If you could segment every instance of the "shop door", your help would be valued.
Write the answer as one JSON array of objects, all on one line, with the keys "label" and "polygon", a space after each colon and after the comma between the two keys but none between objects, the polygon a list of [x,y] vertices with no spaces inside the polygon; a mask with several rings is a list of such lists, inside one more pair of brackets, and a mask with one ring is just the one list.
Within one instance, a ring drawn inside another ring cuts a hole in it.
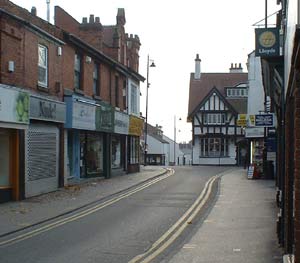
[{"label": "shop door", "polygon": [[8,196],[1,196],[5,194],[2,193],[11,193],[11,189],[12,185],[11,186],[10,169],[9,165],[10,163],[9,157],[10,155],[9,138],[9,134],[7,131],[0,129],[0,190],[2,194],[0,194],[0,202],[8,200],[12,198]]}]

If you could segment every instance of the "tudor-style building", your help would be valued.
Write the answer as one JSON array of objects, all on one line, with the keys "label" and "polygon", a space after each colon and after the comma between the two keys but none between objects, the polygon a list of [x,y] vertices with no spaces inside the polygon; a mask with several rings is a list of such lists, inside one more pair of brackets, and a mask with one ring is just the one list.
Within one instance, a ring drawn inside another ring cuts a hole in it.
[{"label": "tudor-style building", "polygon": [[242,128],[236,125],[238,114],[245,114],[247,111],[247,96],[248,92],[247,83],[247,73],[243,73],[241,64],[233,66],[232,64],[229,73],[201,73],[199,54],[195,60],[195,73],[192,73],[190,79],[188,121],[192,122],[193,143],[192,152],[192,165],[229,165],[242,164],[244,160],[246,151],[246,143],[244,139],[244,132]]}]

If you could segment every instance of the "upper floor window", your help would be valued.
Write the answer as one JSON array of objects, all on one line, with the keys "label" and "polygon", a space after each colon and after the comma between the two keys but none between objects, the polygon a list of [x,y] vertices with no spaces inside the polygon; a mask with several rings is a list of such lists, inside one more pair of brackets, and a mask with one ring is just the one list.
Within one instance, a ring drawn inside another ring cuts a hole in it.
[{"label": "upper floor window", "polygon": [[248,92],[247,88],[227,88],[227,97],[246,97],[248,96]]},{"label": "upper floor window", "polygon": [[115,106],[118,107],[119,107],[119,77],[117,76],[115,76]]},{"label": "upper floor window", "polygon": [[100,86],[99,69],[99,64],[95,63],[94,65],[93,76],[93,91],[95,95],[100,96]]},{"label": "upper floor window", "polygon": [[130,93],[130,109],[131,113],[137,114],[139,113],[138,110],[138,96],[139,96],[137,87],[133,84],[131,84]]},{"label": "upper floor window", "polygon": [[75,55],[74,72],[74,85],[75,89],[81,89],[81,80],[82,64],[82,56],[80,54],[76,53]]},{"label": "upper floor window", "polygon": [[42,45],[38,45],[38,83],[39,85],[44,87],[48,87],[48,49],[46,46]]},{"label": "upper floor window", "polygon": [[207,113],[209,114],[204,114],[204,124],[214,124],[218,125],[226,123],[225,122],[225,115],[221,113]]}]

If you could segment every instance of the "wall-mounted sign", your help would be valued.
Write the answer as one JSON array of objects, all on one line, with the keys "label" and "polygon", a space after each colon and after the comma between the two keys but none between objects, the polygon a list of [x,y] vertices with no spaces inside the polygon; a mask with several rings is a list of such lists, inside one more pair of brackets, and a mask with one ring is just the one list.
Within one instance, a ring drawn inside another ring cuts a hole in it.
[{"label": "wall-mounted sign", "polygon": [[0,121],[4,122],[8,122],[24,124],[28,124],[29,122],[29,107],[30,109],[29,93],[27,92],[19,91],[11,88],[3,87],[0,86]]},{"label": "wall-mounted sign", "polygon": [[141,136],[143,131],[143,119],[139,118],[135,116],[130,115],[129,129],[129,133],[130,135]]},{"label": "wall-mounted sign", "polygon": [[255,126],[258,127],[274,127],[275,124],[274,119],[274,114],[258,114],[260,115],[255,115]]},{"label": "wall-mounted sign", "polygon": [[280,47],[279,42],[279,29],[277,28],[256,28],[255,31],[255,39],[256,43],[255,54],[257,56],[263,57],[278,56],[280,55],[279,48]]},{"label": "wall-mounted sign", "polygon": [[245,137],[248,138],[260,138],[264,137],[264,128],[258,127],[246,127],[245,132]]},{"label": "wall-mounted sign", "polygon": [[238,114],[237,126],[239,126],[243,127],[247,126],[247,114]]},{"label": "wall-mounted sign", "polygon": [[95,123],[96,129],[97,131],[112,132],[113,132],[114,126],[114,111],[112,106],[108,104],[101,102],[97,102],[96,111]]},{"label": "wall-mounted sign", "polygon": [[117,111],[115,111],[114,126],[114,132],[118,134],[128,134],[129,128],[129,116],[128,114]]},{"label": "wall-mounted sign", "polygon": [[66,114],[66,107],[64,103],[63,102],[55,101],[44,98],[34,96],[30,96],[30,119],[34,119],[48,121],[58,122],[63,123],[65,122]]}]

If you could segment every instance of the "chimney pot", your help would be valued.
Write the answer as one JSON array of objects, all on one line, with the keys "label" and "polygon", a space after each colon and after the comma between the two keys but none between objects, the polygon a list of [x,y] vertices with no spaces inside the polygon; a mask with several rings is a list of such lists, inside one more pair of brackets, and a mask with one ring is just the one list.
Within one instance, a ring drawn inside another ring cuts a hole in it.
[{"label": "chimney pot", "polygon": [[242,68],[241,63],[239,63],[239,68]]},{"label": "chimney pot", "polygon": [[84,24],[88,23],[87,22],[87,17],[83,17],[82,22]]},{"label": "chimney pot", "polygon": [[36,7],[33,6],[31,9],[31,14],[35,16],[37,15],[37,11]]},{"label": "chimney pot", "polygon": [[94,23],[94,16],[95,15],[91,14],[89,19],[89,23]]},{"label": "chimney pot", "polygon": [[96,17],[95,20],[96,23],[100,23],[100,18],[98,17]]}]

